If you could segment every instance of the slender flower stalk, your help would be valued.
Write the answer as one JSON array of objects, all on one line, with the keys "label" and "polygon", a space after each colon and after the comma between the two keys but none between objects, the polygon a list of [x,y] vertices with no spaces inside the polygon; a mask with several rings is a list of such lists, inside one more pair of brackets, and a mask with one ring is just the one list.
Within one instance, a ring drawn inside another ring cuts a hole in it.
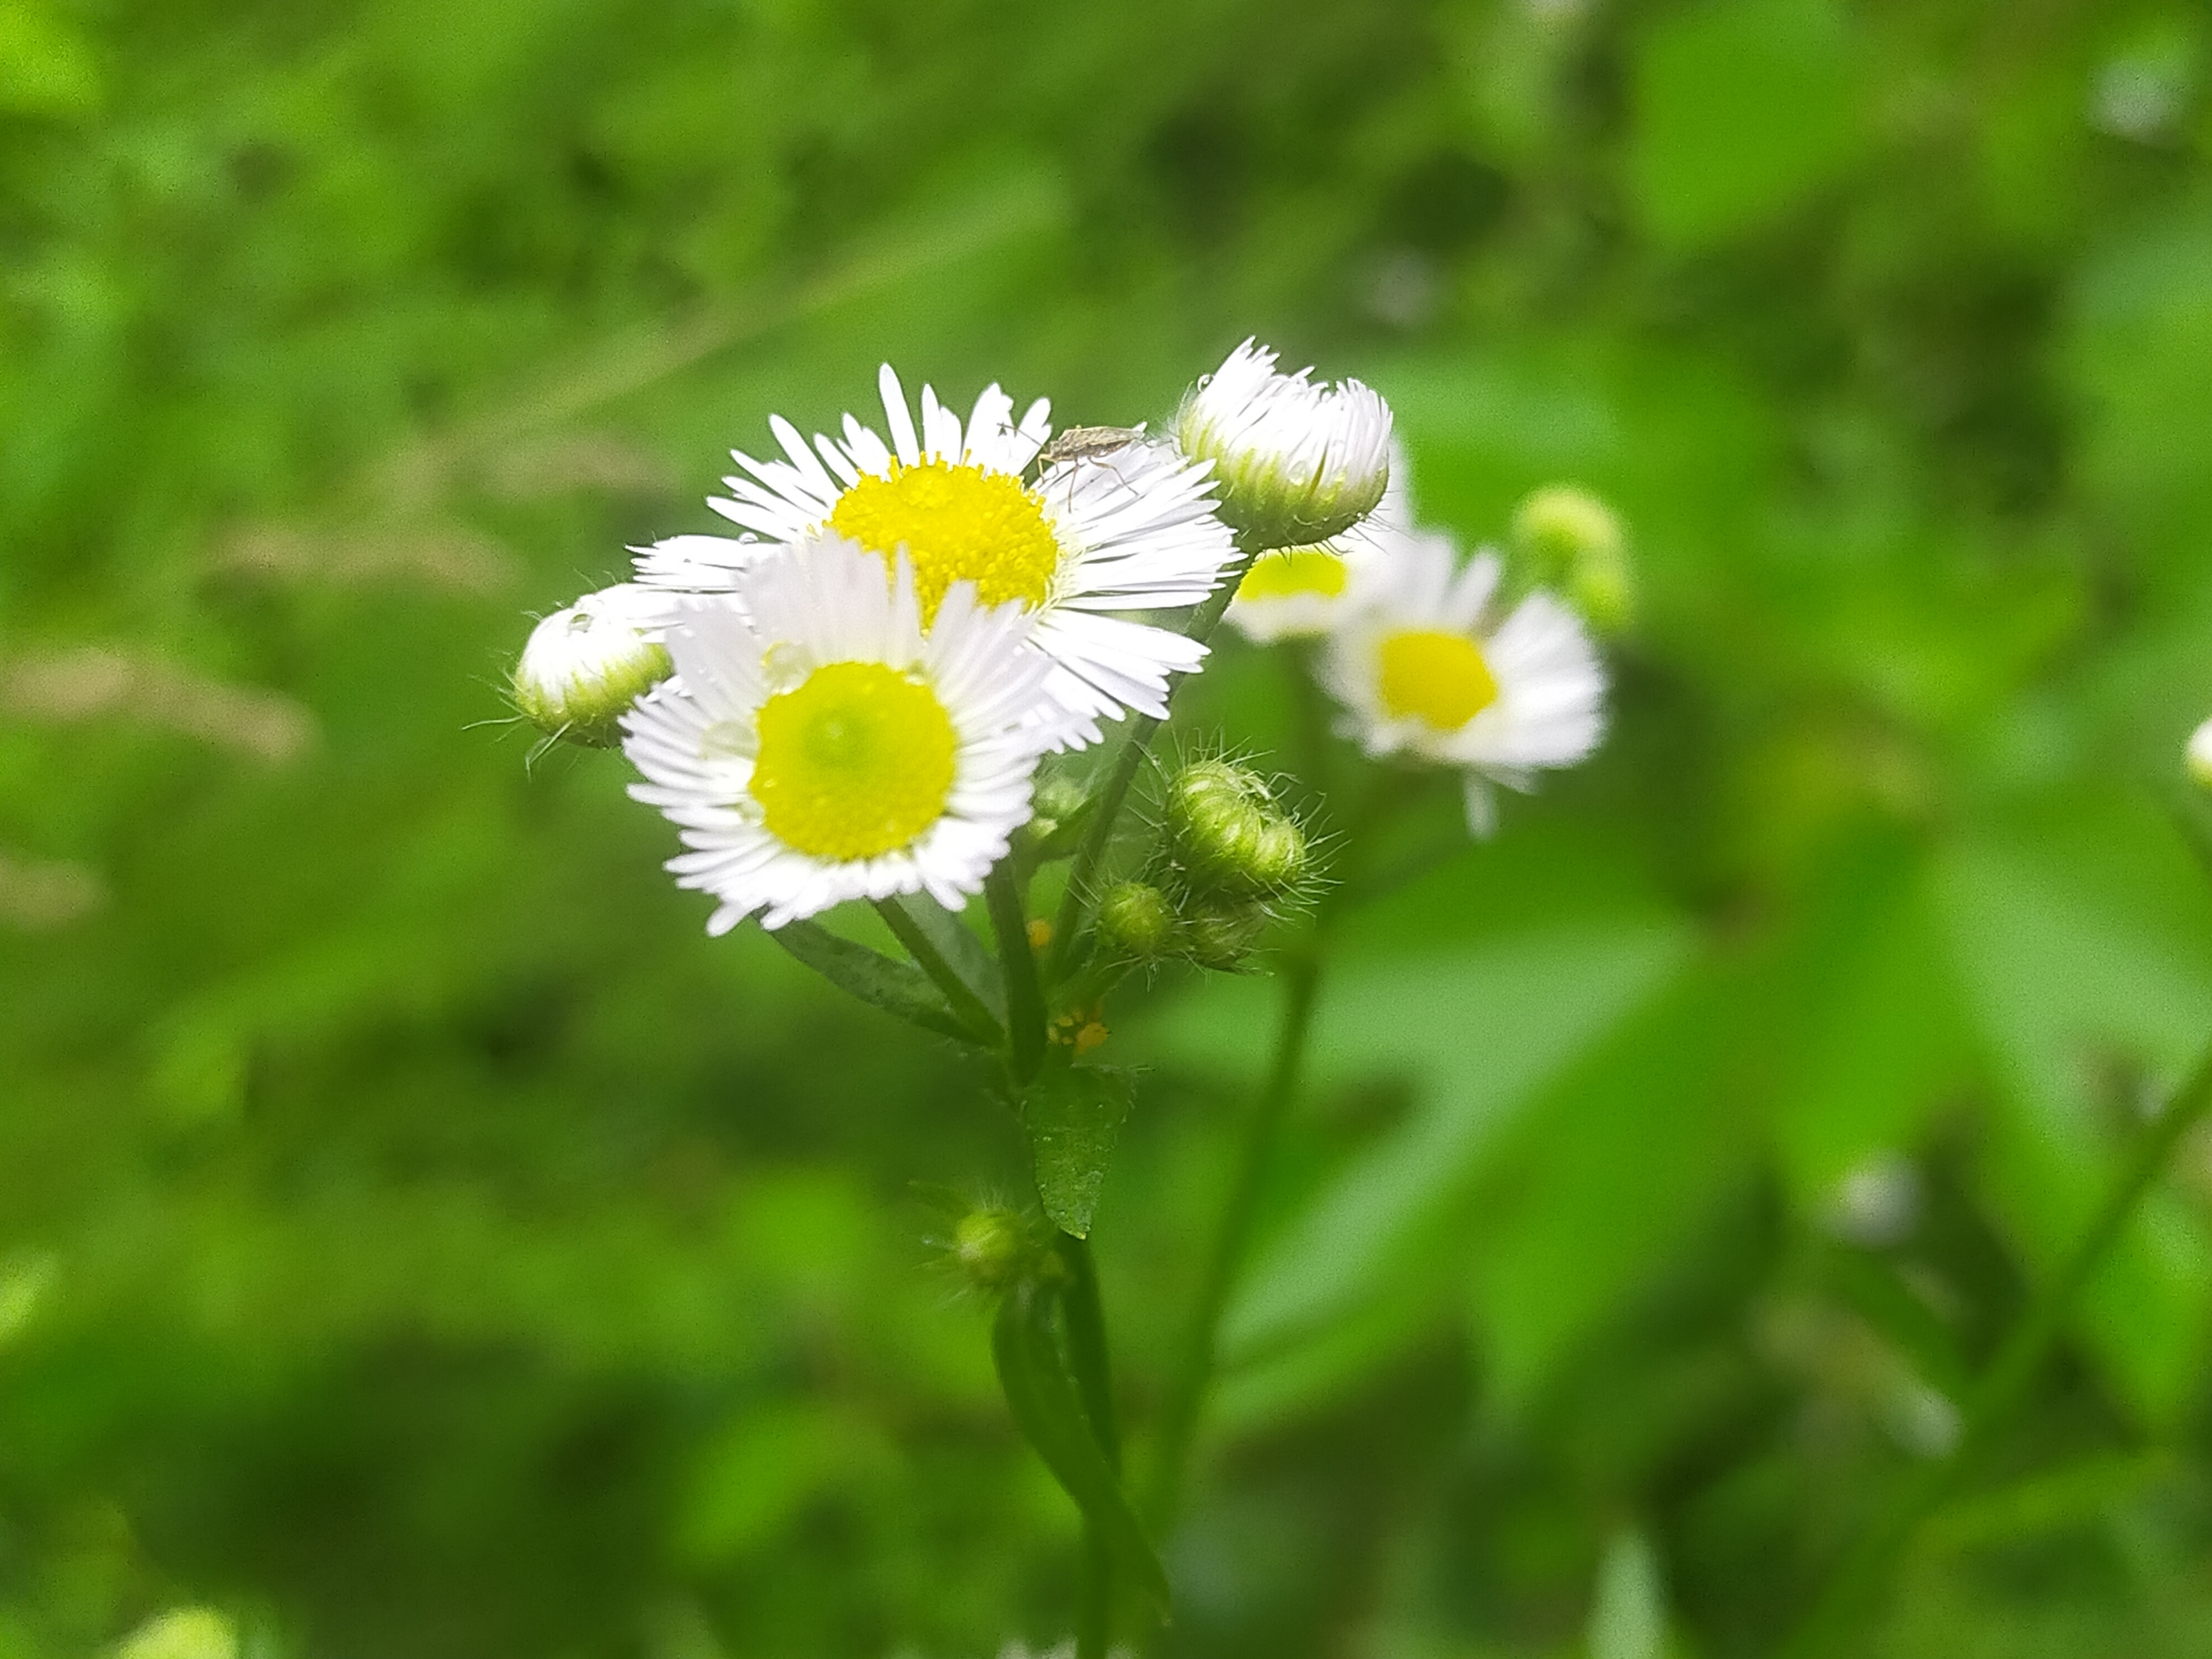
[{"label": "slender flower stalk", "polygon": [[1221,1322],[1246,1253],[1283,1122],[1297,1093],[1322,972],[1319,940],[1310,939],[1284,964],[1280,975],[1281,1012],[1268,1071],[1239,1144],[1229,1196],[1212,1242],[1190,1317],[1183,1354],[1162,1409],[1158,1450],[1145,1510],[1153,1526],[1164,1529],[1173,1522],[1180,1507],[1190,1456],[1216,1366]]}]

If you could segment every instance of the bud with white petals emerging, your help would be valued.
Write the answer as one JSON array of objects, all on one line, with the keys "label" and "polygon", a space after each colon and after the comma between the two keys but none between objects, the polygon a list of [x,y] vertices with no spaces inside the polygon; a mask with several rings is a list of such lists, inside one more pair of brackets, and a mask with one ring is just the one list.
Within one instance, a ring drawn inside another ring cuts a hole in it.
[{"label": "bud with white petals emerging", "polygon": [[2185,754],[2185,763],[2189,777],[2201,787],[2212,791],[2212,720],[2208,720],[2195,729],[2188,741]]},{"label": "bud with white petals emerging", "polygon": [[1619,516],[1601,499],[1576,485],[1559,483],[1540,488],[1523,499],[1513,514],[1511,532],[1514,550],[1530,583],[1559,591],[1600,634],[1620,633],[1632,618],[1633,594],[1625,529]]},{"label": "bud with white petals emerging", "polygon": [[548,737],[592,746],[613,746],[621,741],[620,720],[644,695],[673,672],[666,648],[652,635],[652,597],[634,585],[620,585],[589,594],[541,621],[532,631],[512,676],[512,696],[519,711]]},{"label": "bud with white petals emerging", "polygon": [[1289,376],[1275,373],[1276,353],[1249,339],[1187,395],[1176,418],[1176,443],[1187,458],[1212,461],[1220,491],[1216,510],[1249,550],[1313,545],[1339,536],[1366,516],[1381,500],[1390,472],[1392,417],[1382,396],[1355,380],[1323,386],[1310,382],[1310,368]]}]

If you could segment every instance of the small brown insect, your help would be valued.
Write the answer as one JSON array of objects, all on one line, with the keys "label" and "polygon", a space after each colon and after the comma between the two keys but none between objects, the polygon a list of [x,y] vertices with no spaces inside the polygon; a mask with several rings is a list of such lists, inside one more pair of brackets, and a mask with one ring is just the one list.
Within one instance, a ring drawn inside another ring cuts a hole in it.
[{"label": "small brown insect", "polygon": [[1096,426],[1078,426],[1066,428],[1052,438],[1038,453],[1035,464],[1041,471],[1065,461],[1097,458],[1120,451],[1140,437],[1144,428]]}]

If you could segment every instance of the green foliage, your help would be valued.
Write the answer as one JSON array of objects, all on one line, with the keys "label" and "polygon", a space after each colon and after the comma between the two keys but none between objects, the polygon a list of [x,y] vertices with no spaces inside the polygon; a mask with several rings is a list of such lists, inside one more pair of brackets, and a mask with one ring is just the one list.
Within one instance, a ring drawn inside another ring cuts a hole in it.
[{"label": "green foliage", "polygon": [[[1771,1653],[1844,1546],[1956,1427],[1965,1389],[2094,1209],[2152,1103],[2212,1038],[2212,908],[2179,745],[2212,708],[2212,173],[2206,162],[2212,31],[2179,1],[1838,4],[1810,0],[905,5],[738,0],[0,0],[0,1656],[79,1659],[162,1628],[234,1630],[243,1659],[977,1656],[1064,1638],[1079,1512],[1032,1453],[1088,1407],[1056,1395],[1010,1423],[993,1368],[1068,1340],[1056,1290],[980,1300],[921,1247],[915,1182],[1094,1230],[1136,1490],[1277,1018],[1278,981],[1170,968],[1123,984],[1077,1079],[1140,1067],[1141,1105],[1085,1095],[1047,1166],[952,1038],[960,1020],[872,911],[781,937],[904,1020],[853,1004],[753,928],[711,941],[617,756],[529,752],[501,691],[530,619],[622,573],[624,545],[716,525],[698,499],[777,410],[810,431],[866,403],[884,357],[962,404],[992,379],[1078,422],[1153,422],[1249,331],[1391,398],[1424,515],[1482,541],[1545,484],[1585,486],[1626,524],[1636,595],[1605,748],[1466,848],[1443,782],[1409,779],[1399,830],[1352,836],[1372,774],[1325,733],[1311,764],[1279,662],[1222,638],[1166,738],[1292,768],[1338,891],[1313,1053],[1237,1280],[1191,1506],[1160,1543],[1176,1655]],[[1860,1646],[1881,1656],[2191,1654],[2209,1621],[2212,1153],[2199,1136],[2132,1224],[1981,1476],[1926,1528]],[[996,1019],[976,906],[902,914]],[[1097,1515],[1121,1489],[1068,1464]]]}]

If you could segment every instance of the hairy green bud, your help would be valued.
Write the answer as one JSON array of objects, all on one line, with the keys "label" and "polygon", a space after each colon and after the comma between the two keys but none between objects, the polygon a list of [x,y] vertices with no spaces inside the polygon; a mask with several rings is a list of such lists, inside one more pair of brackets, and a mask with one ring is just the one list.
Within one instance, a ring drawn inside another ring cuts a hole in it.
[{"label": "hairy green bud", "polygon": [[1256,945],[1271,918],[1266,905],[1255,899],[1199,906],[1183,918],[1182,933],[1185,955],[1200,966],[1220,971],[1239,967]]},{"label": "hairy green bud", "polygon": [[963,1273],[979,1288],[991,1291],[1002,1290],[1024,1274],[1031,1252],[1029,1231],[1021,1215],[1004,1209],[987,1208],[972,1211],[955,1224],[951,1255]]},{"label": "hairy green bud", "polygon": [[1512,521],[1512,543],[1532,583],[1558,589],[1601,633],[1617,633],[1626,627],[1633,616],[1634,599],[1625,527],[1618,515],[1597,496],[1572,484],[1553,484],[1534,490],[1516,508]]},{"label": "hairy green bud", "polygon": [[1250,769],[1225,760],[1209,759],[1188,763],[1170,783],[1165,805],[1170,843],[1174,854],[1196,885],[1247,897],[1280,894],[1304,878],[1309,867],[1307,841],[1296,822],[1277,806],[1264,781]]},{"label": "hairy green bud", "polygon": [[1174,951],[1180,922],[1166,894],[1159,887],[1133,879],[1115,884],[1103,895],[1097,908],[1097,925],[1102,940],[1116,951],[1140,961],[1153,961]]}]

